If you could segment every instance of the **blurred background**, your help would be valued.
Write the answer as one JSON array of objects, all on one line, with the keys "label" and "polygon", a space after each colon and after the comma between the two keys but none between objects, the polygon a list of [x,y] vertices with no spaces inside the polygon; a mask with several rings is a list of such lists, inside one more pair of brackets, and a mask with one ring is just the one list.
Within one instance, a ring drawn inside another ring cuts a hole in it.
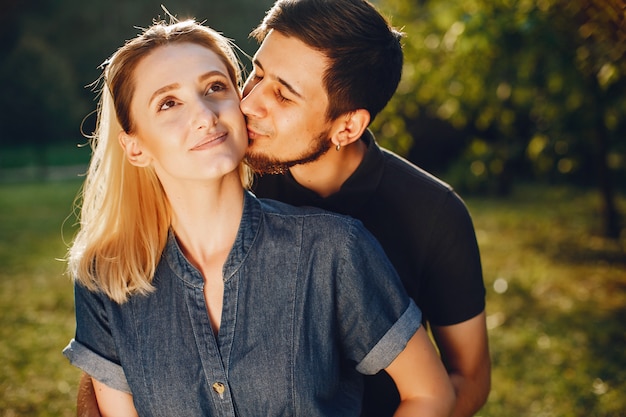
[{"label": "blurred background", "polygon": [[[372,126],[380,142],[450,183],[466,200],[475,222],[484,267],[489,331],[494,368],[492,393],[480,416],[626,416],[626,212],[626,5],[620,0],[379,0],[374,2],[405,35],[405,70],[397,94]],[[83,134],[93,132],[97,94],[90,85],[100,77],[99,65],[122,44],[156,19],[167,17],[157,0],[0,0],[0,371],[0,416],[73,416],[78,373],[59,354],[74,331],[72,288],[61,261],[75,228],[73,202],[91,152]],[[246,66],[257,45],[247,36],[274,1],[266,0],[177,0],[163,5],[177,18],[195,17],[236,40]]]},{"label": "blurred background", "polygon": [[[19,173],[46,177],[48,167],[88,162],[90,151],[76,147],[87,142],[80,131],[89,134],[94,130],[97,91],[90,87],[101,75],[99,67],[124,41],[138,35],[139,28],[149,26],[154,19],[170,20],[160,5],[164,2],[149,0],[96,0],[92,1],[70,0],[0,0],[0,78],[3,82],[0,91],[0,105],[5,109],[0,116],[0,169],[27,167],[33,168]],[[165,5],[170,13],[181,19],[193,17],[208,24],[236,41],[237,45],[248,54],[254,54],[256,42],[247,38],[251,28],[260,22],[272,1],[264,0],[247,1],[241,0],[177,0]],[[7,179],[13,172],[3,172],[2,178]]]}]

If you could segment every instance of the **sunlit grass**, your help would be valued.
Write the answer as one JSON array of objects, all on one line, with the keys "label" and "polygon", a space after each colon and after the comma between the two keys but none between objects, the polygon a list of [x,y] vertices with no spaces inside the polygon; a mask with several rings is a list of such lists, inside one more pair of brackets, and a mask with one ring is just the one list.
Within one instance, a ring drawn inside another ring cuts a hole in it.
[{"label": "sunlit grass", "polygon": [[493,366],[493,387],[489,401],[479,416],[623,416],[626,412],[626,336],[626,255],[621,243],[600,238],[595,231],[600,229],[599,198],[592,192],[582,193],[567,189],[545,189],[528,187],[521,190],[508,200],[468,199],[475,220],[488,293],[488,319]]},{"label": "sunlit grass", "polygon": [[[75,416],[74,408],[76,387],[79,373],[69,365],[60,352],[74,332],[72,284],[64,274],[64,264],[56,259],[64,256],[65,248],[62,238],[62,221],[71,213],[71,204],[79,185],[78,181],[69,182],[4,185],[0,186],[0,312],[0,412],[3,417],[16,416]],[[69,240],[72,233],[69,220],[64,232]]]},{"label": "sunlit grass", "polygon": [[[604,240],[594,232],[600,229],[599,200],[594,193],[566,189],[520,188],[510,199],[466,198],[475,222],[482,257],[487,293],[487,307],[493,365],[493,387],[489,401],[479,415],[484,417],[533,416],[618,417],[626,414],[626,277],[626,256],[620,243]],[[66,248],[62,238],[71,239],[73,219],[62,224],[71,211],[72,201],[80,184],[76,181],[0,185],[0,416],[71,416],[75,414],[75,393],[79,374],[60,353],[74,332],[72,288],[68,277],[63,275],[64,264],[56,259],[64,256]],[[621,211],[626,212],[625,200],[621,198]]]}]

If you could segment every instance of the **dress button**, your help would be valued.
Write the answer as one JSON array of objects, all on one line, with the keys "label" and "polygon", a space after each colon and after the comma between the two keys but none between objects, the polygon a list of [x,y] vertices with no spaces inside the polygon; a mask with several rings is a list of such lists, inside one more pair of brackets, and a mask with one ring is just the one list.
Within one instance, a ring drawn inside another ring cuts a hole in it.
[{"label": "dress button", "polygon": [[224,396],[225,387],[223,383],[219,382],[215,382],[212,386],[213,390],[219,395],[222,400]]}]

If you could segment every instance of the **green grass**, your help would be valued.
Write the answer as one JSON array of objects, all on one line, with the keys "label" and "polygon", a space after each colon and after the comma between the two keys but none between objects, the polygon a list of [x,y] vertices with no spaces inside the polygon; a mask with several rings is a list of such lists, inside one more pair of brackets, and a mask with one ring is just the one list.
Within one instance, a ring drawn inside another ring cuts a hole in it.
[{"label": "green grass", "polygon": [[[487,308],[493,366],[493,386],[489,401],[479,414],[483,417],[535,416],[614,417],[626,415],[626,254],[619,243],[605,240],[594,233],[601,227],[596,194],[568,189],[524,187],[507,200],[468,198],[467,202],[473,215],[482,256],[487,294]],[[63,257],[66,249],[62,238],[71,239],[73,220],[63,223],[70,212],[74,196],[80,184],[76,181],[0,185],[0,416],[72,416],[75,412],[75,395],[79,372],[66,361],[60,352],[74,333],[73,304],[71,282],[63,274],[64,264],[54,259]],[[624,213],[626,199],[619,200]]]},{"label": "green grass", "polygon": [[[71,367],[60,352],[74,333],[72,286],[70,281],[64,274],[64,264],[56,259],[63,257],[66,249],[62,239],[62,223],[71,211],[72,202],[80,184],[76,181],[62,182],[0,185],[0,311],[0,413],[3,417],[16,416],[75,416],[74,403],[79,372]],[[70,220],[65,227],[65,233],[70,240],[72,233]]]},{"label": "green grass", "polygon": [[[478,415],[483,416],[626,416],[626,266],[626,254],[621,243],[600,238],[594,231],[600,229],[599,198],[593,193],[583,193],[569,189],[524,188],[508,200],[470,199],[468,203],[473,214],[482,255],[488,302],[487,311],[493,366],[493,388],[488,403]],[[624,198],[620,205],[624,213]]]}]

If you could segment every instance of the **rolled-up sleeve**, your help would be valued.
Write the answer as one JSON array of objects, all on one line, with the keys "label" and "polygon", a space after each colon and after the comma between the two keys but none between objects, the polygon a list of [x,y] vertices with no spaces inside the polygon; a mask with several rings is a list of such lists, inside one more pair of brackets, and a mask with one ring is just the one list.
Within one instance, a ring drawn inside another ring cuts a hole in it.
[{"label": "rolled-up sleeve", "polygon": [[404,349],[409,340],[419,328],[421,324],[421,312],[412,299],[405,312],[372,349],[357,366],[357,371],[367,375],[372,375],[389,366],[393,361]]},{"label": "rolled-up sleeve", "polygon": [[79,368],[97,380],[115,389],[126,392],[131,392],[119,360],[116,347],[109,323],[109,316],[107,312],[107,307],[112,301],[102,294],[90,291],[78,283],[74,287],[74,292],[76,316],[76,334],[63,351],[63,355],[69,359],[71,364]]},{"label": "rolled-up sleeve", "polygon": [[73,366],[79,368],[92,377],[110,387],[127,393],[131,392],[123,370],[121,366],[99,355],[84,345],[74,339],[72,339],[63,352]]}]

